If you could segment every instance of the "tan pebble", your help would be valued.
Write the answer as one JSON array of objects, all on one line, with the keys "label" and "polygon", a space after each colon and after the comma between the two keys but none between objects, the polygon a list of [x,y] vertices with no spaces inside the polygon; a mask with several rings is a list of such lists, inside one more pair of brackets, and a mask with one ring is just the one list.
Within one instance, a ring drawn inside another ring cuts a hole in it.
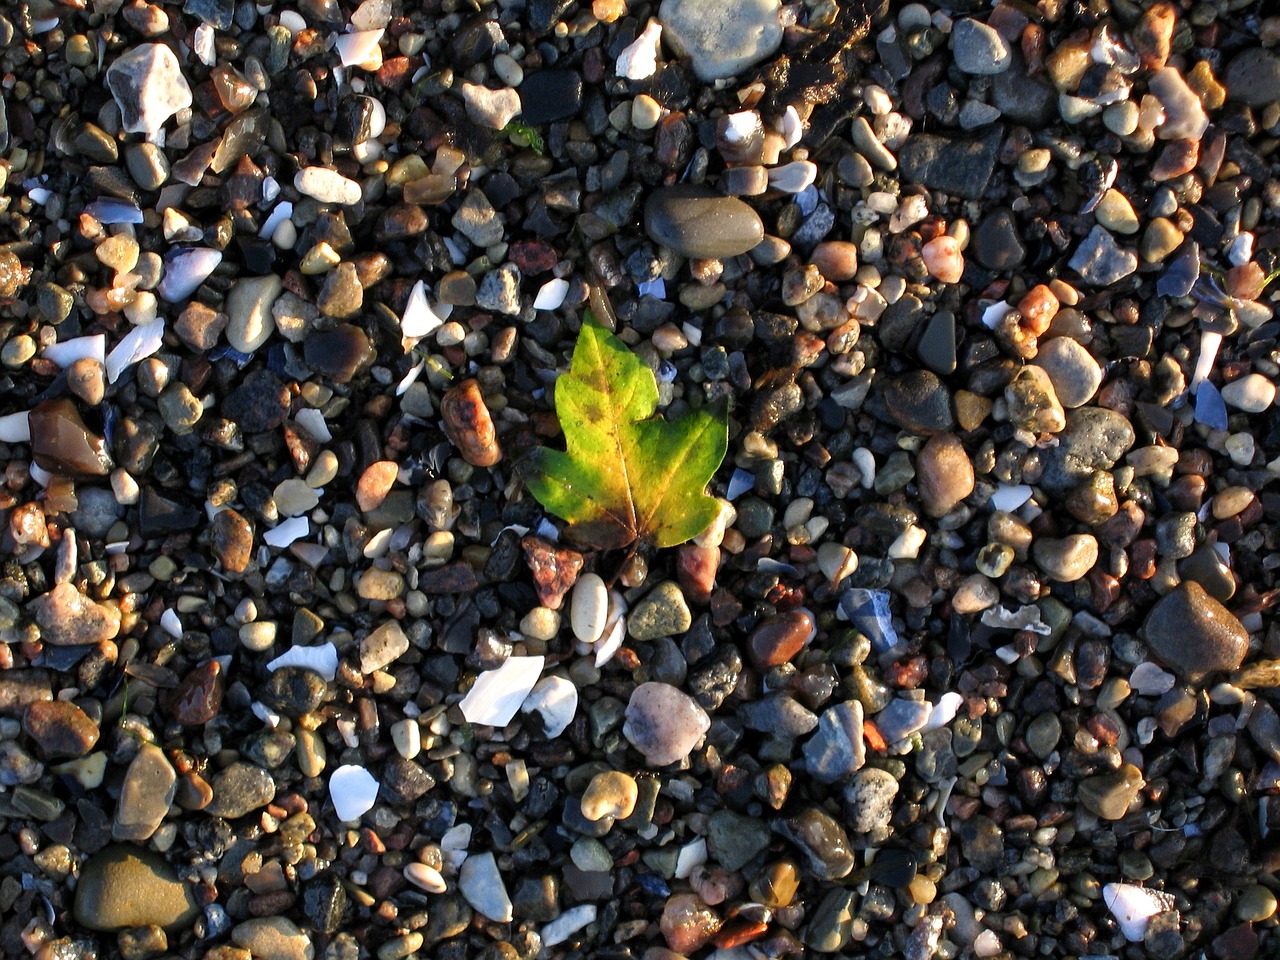
[{"label": "tan pebble", "polygon": [[1018,303],[1017,309],[1023,318],[1023,324],[1026,329],[1038,336],[1046,332],[1060,308],[1059,298],[1049,286],[1038,284],[1026,293]]},{"label": "tan pebble", "polygon": [[964,390],[958,390],[955,397],[957,421],[962,430],[967,432],[977,429],[991,412],[993,408],[993,402],[989,399]]},{"label": "tan pebble", "polygon": [[1252,503],[1254,499],[1254,492],[1243,486],[1232,486],[1224,489],[1214,496],[1211,507],[1213,517],[1217,520],[1224,520],[1236,516]]},{"label": "tan pebble", "polygon": [[824,279],[838,283],[850,280],[856,275],[858,267],[857,245],[847,241],[825,241],[815,247],[809,261],[817,266]]},{"label": "tan pebble", "polygon": [[498,442],[494,423],[476,380],[470,377],[449,390],[441,400],[440,408],[446,433],[468,463],[481,467],[493,466],[502,459],[502,452]]},{"label": "tan pebble", "polygon": [[590,782],[580,801],[581,811],[584,818],[595,823],[607,817],[623,819],[629,816],[634,810],[638,797],[638,785],[633,777],[620,771],[608,771],[597,774]]},{"label": "tan pebble", "polygon": [[925,511],[932,518],[942,517],[973,492],[975,476],[971,461],[960,439],[953,434],[939,434],[930,438],[919,453],[916,464],[917,484]]},{"label": "tan pebble", "polygon": [[964,268],[964,261],[959,242],[956,238],[944,235],[933,239],[924,244],[921,254],[926,268],[933,277],[944,283],[955,283],[960,281]]},{"label": "tan pebble", "polygon": [[363,471],[357,483],[356,492],[357,506],[361,512],[368,512],[380,506],[393,486],[398,473],[398,465],[392,461],[379,461],[372,464]]}]

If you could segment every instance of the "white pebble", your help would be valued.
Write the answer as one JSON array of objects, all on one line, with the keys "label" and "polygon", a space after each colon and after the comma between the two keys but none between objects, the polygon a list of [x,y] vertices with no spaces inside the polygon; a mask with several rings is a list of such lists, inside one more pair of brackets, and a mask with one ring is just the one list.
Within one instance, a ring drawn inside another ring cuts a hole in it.
[{"label": "white pebble", "polygon": [[640,35],[620,53],[615,68],[616,75],[631,80],[644,80],[656,73],[662,27],[657,21],[651,19]]},{"label": "white pebble", "polygon": [[359,67],[365,69],[378,69],[382,61],[379,44],[385,29],[380,28],[369,30],[363,30],[340,36],[335,43],[334,47],[344,67]]},{"label": "white pebble", "polygon": [[596,920],[597,908],[594,904],[581,904],[565,911],[541,929],[542,944],[547,947],[555,946],[566,941],[575,933]]},{"label": "white pebble", "polygon": [[542,285],[535,298],[533,305],[535,310],[548,311],[555,310],[561,306],[566,298],[570,286],[567,280],[559,278],[553,278]]},{"label": "white pebble", "polygon": [[358,203],[362,197],[361,187],[358,183],[329,168],[310,165],[299,170],[295,176],[294,186],[300,192],[323,203],[334,203],[349,205]]},{"label": "white pebble", "polygon": [[222,261],[222,252],[208,248],[188,247],[177,249],[166,256],[164,264],[164,275],[156,290],[159,297],[167,302],[174,303],[189,298],[212,273]]},{"label": "white pebble", "polygon": [[1277,387],[1269,379],[1258,373],[1250,373],[1231,382],[1222,387],[1221,394],[1225,403],[1247,413],[1260,413],[1267,409],[1275,400]]},{"label": "white pebble", "polygon": [[22,411],[0,417],[0,442],[9,443],[29,443],[31,438],[30,426],[27,412]]},{"label": "white pebble", "polygon": [[299,516],[286,519],[275,527],[264,532],[263,539],[268,546],[279,548],[286,548],[295,541],[310,534],[308,518]]},{"label": "white pebble", "polygon": [[814,183],[817,175],[817,165],[810,161],[804,160],[789,163],[769,170],[767,175],[771,187],[791,194],[798,194]]},{"label": "white pebble", "polygon": [[708,861],[708,850],[705,838],[698,838],[681,847],[678,854],[674,874],[675,879],[687,879],[692,873],[695,868],[704,864]]},{"label": "white pebble", "polygon": [[600,638],[604,630],[608,605],[608,590],[601,577],[594,573],[586,573],[579,578],[572,590],[570,618],[572,628],[577,640],[590,645]]},{"label": "white pebble", "polygon": [[446,891],[447,885],[443,877],[438,870],[422,863],[415,862],[405,866],[403,873],[406,879],[420,889],[428,893],[440,894]]},{"label": "white pebble", "polygon": [[444,321],[431,307],[427,300],[425,285],[422,280],[418,280],[412,289],[401,318],[401,332],[403,337],[410,339],[425,337],[441,326]]},{"label": "white pebble", "polygon": [[105,366],[108,382],[115,383],[121,373],[131,365],[156,353],[163,344],[163,337],[165,330],[165,322],[162,318],[151,322],[132,328],[106,358]]},{"label": "white pebble", "polygon": [[1173,907],[1173,897],[1169,894],[1130,884],[1109,883],[1103,887],[1103,901],[1116,919],[1122,933],[1129,942],[1142,942],[1150,918]]}]

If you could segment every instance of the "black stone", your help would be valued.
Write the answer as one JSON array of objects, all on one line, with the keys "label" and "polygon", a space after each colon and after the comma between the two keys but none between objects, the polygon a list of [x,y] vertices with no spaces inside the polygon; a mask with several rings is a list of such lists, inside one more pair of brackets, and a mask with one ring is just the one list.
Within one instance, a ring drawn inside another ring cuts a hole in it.
[{"label": "black stone", "polygon": [[271,430],[283,423],[289,412],[290,398],[288,387],[269,370],[259,369],[250,373],[227,397],[223,405],[223,412],[226,418],[239,424],[245,433],[257,433]]},{"label": "black stone", "polygon": [[953,139],[928,134],[911,136],[900,149],[898,158],[904,179],[918,182],[930,188],[972,200],[981,200],[993,172],[1004,131],[1003,125],[995,125],[983,138],[971,140]]},{"label": "black stone", "polygon": [[139,530],[144,537],[151,537],[176,532],[195,529],[201,522],[203,513],[194,506],[177,502],[162,496],[150,488],[144,488],[140,496],[139,523]]},{"label": "black stone", "polygon": [[545,70],[526,76],[518,90],[522,106],[521,121],[533,125],[539,125],[569,118],[577,114],[582,105],[583,83],[581,75],[572,70]]},{"label": "black stone", "polygon": [[973,235],[972,252],[978,263],[991,270],[1002,271],[1013,270],[1023,262],[1026,256],[1026,249],[1019,235],[1017,223],[1012,212],[1006,208],[999,208],[988,214],[980,223]]},{"label": "black stone", "polygon": [[327,872],[305,885],[303,895],[303,914],[307,921],[306,926],[313,931],[326,935],[332,935],[341,928],[349,903],[347,893],[340,880],[331,873]]}]

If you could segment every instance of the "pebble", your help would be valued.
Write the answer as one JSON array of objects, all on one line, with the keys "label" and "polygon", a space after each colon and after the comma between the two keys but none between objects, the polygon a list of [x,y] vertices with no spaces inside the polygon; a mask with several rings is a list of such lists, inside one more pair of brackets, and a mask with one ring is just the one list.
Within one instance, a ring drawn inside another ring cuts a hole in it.
[{"label": "pebble", "polygon": [[503,130],[521,112],[521,104],[518,92],[510,87],[495,89],[474,83],[462,82],[456,88],[461,93],[468,117],[479,126],[494,130]]},{"label": "pebble", "polygon": [[683,760],[703,738],[711,724],[710,718],[698,703],[678,688],[665,683],[647,682],[639,685],[632,693],[625,711],[624,736],[644,756],[648,766],[661,767]]},{"label": "pebble", "polygon": [[202,726],[213,720],[219,713],[224,692],[224,671],[219,660],[211,659],[189,671],[173,690],[169,703],[169,709],[175,721],[185,726]]},{"label": "pebble", "polygon": [[63,700],[37,700],[28,704],[23,714],[23,731],[34,740],[42,756],[48,760],[81,757],[90,752],[99,739],[99,726],[80,707],[71,702]]},{"label": "pebble", "polygon": [[276,784],[270,773],[255,764],[237,761],[217,773],[211,781],[214,795],[206,810],[210,814],[228,819],[236,819],[247,815],[271,803],[276,794]]},{"label": "pebble", "polygon": [[36,621],[40,628],[40,637],[43,642],[55,646],[70,646],[102,643],[114,639],[120,631],[121,615],[117,608],[97,603],[77,590],[70,582],[59,583],[36,601]]},{"label": "pebble", "polygon": [[344,205],[353,205],[361,201],[363,193],[358,183],[327,167],[308,166],[300,168],[294,177],[294,186],[299,192],[320,202]]},{"label": "pebble", "polygon": [[1138,944],[1143,941],[1151,918],[1171,909],[1174,901],[1170,894],[1129,884],[1109,883],[1102,888],[1103,900],[1115,918],[1125,939]]},{"label": "pebble", "polygon": [[570,620],[573,633],[578,640],[587,644],[595,643],[604,632],[608,608],[608,591],[602,579],[596,573],[588,573],[581,576],[572,589],[570,605]]},{"label": "pebble", "polygon": [[1280,58],[1274,51],[1259,47],[1250,47],[1236,56],[1227,67],[1223,77],[1229,98],[1255,108],[1264,107],[1280,99]]},{"label": "pebble", "polygon": [[231,939],[238,945],[249,951],[255,960],[313,960],[315,951],[310,939],[294,922],[283,916],[257,917],[240,922],[231,930]]},{"label": "pebble", "polygon": [[734,197],[723,196],[704,186],[688,184],[679,184],[657,189],[650,194],[644,209],[644,230],[651,240],[686,257],[701,259],[722,259],[747,253],[760,243],[764,235],[763,224],[758,214],[746,203]]},{"label": "pebble", "polygon": [[689,60],[694,73],[704,82],[734,77],[772,56],[780,47],[783,37],[780,0],[663,0],[657,13],[667,40],[678,55]]},{"label": "pebble", "polygon": [[973,465],[959,438],[953,434],[945,433],[929,437],[916,458],[916,481],[922,503],[927,514],[935,518],[945,516],[973,492],[975,484]]},{"label": "pebble", "polygon": [[596,920],[598,909],[595,904],[581,904],[570,908],[542,928],[541,939],[544,946],[551,947],[561,944]]},{"label": "pebble", "polygon": [[843,789],[845,824],[849,831],[856,836],[865,835],[886,834],[893,810],[893,802],[899,791],[899,784],[896,778],[886,770],[872,767],[856,771]]},{"label": "pebble", "polygon": [[283,291],[283,282],[280,277],[273,274],[267,276],[242,278],[237,281],[227,296],[223,308],[228,318],[226,329],[227,339],[231,346],[242,353],[253,353],[267,341],[276,328],[272,308],[276,300]]},{"label": "pebble", "polygon": [[816,732],[804,745],[803,750],[809,774],[824,782],[833,783],[846,778],[861,769],[865,762],[865,743],[863,737],[863,705],[854,699],[833,706],[822,712]]},{"label": "pebble", "polygon": [[366,675],[385,668],[395,662],[409,650],[410,642],[403,629],[397,621],[391,620],[380,625],[364,637],[360,642],[359,652],[361,672]]},{"label": "pebble", "polygon": [[121,789],[112,831],[113,839],[140,842],[151,838],[164,820],[174,799],[176,791],[176,772],[162,751],[156,745],[148,743],[143,745],[128,766]]},{"label": "pebble", "polygon": [[107,932],[154,925],[172,932],[189,925],[200,912],[192,887],[181,882],[162,854],[134,845],[118,844],[105,847],[87,859],[80,868],[73,910],[75,921],[91,930]]},{"label": "pebble", "polygon": [[27,416],[32,453],[37,464],[56,475],[79,479],[107,476],[114,465],[104,439],[91,432],[73,402],[65,396],[42,401],[29,410]]},{"label": "pebble", "polygon": [[1039,347],[1034,363],[1047,373],[1059,401],[1063,407],[1070,409],[1081,407],[1095,396],[1102,383],[1104,374],[1101,366],[1086,347],[1070,337],[1055,337]]},{"label": "pebble", "polygon": [[647,641],[684,634],[692,624],[692,615],[681,589],[676,581],[662,581],[637,604],[627,620],[627,633],[636,641]]},{"label": "pebble", "polygon": [[992,75],[1002,73],[1009,69],[1012,59],[1010,50],[1003,37],[991,26],[973,18],[960,18],[953,23],[951,34],[952,54],[957,67],[965,73],[973,75]]},{"label": "pebble", "polygon": [[1271,406],[1275,399],[1277,388],[1271,380],[1258,373],[1250,373],[1228,383],[1221,388],[1221,397],[1227,405],[1248,413],[1261,413]]},{"label": "pebble", "polygon": [[589,821],[597,822],[606,818],[623,819],[630,816],[635,808],[639,793],[634,777],[619,771],[609,771],[595,775],[583,794],[580,803],[581,814]]},{"label": "pebble", "polygon": [[539,680],[520,708],[523,713],[537,713],[541,719],[545,737],[550,741],[561,735],[576,715],[578,696],[577,686],[564,677],[552,675]]},{"label": "pebble", "polygon": [[1209,125],[1209,119],[1198,96],[1187,84],[1179,70],[1172,66],[1165,66],[1154,74],[1148,82],[1148,89],[1164,108],[1165,120],[1158,128],[1157,134],[1161,139],[1200,141]]},{"label": "pebble", "polygon": [[807,611],[797,610],[782,613],[765,619],[753,629],[748,639],[748,654],[754,666],[762,672],[790,661],[813,639],[817,632],[813,616]]},{"label": "pebble", "polygon": [[803,856],[810,871],[821,880],[837,880],[849,875],[855,865],[855,856],[847,834],[840,823],[819,807],[808,805],[794,814],[774,822],[773,829],[796,847]]},{"label": "pebble", "polygon": [[1086,283],[1100,287],[1107,287],[1130,275],[1138,268],[1137,254],[1118,246],[1113,235],[1102,226],[1095,226],[1077,248],[1068,265],[1079,274]]},{"label": "pebble", "polygon": [[521,121],[533,125],[540,125],[570,118],[579,113],[583,98],[583,80],[580,74],[573,70],[551,69],[538,71],[525,77],[518,89],[521,106]]},{"label": "pebble", "polygon": [[192,92],[183,74],[177,57],[166,43],[152,43],[139,45],[113,59],[105,74],[106,84],[120,109],[123,128],[127,133],[140,133],[151,139],[175,113],[193,105]]},{"label": "pebble", "polygon": [[462,864],[459,874],[459,891],[474,910],[494,922],[503,923],[511,921],[513,917],[512,903],[492,852],[472,853]]},{"label": "pebble", "polygon": [[1208,674],[1237,669],[1243,661],[1248,645],[1248,635],[1238,618],[1205,591],[1200,584],[1189,581],[1180,584],[1151,608],[1143,627],[1143,635],[1152,653],[1187,682],[1199,685]]},{"label": "pebble", "polygon": [[952,139],[932,134],[919,134],[909,137],[897,153],[897,161],[905,178],[933,189],[971,200],[981,199],[994,170],[998,151],[1003,138],[1003,127],[994,124],[989,132],[974,140]]},{"label": "pebble", "polygon": [[1079,787],[1080,802],[1098,817],[1105,820],[1118,820],[1124,817],[1129,807],[1145,783],[1140,770],[1131,764],[1124,764],[1117,770],[1087,778],[1081,781]]},{"label": "pebble", "polygon": [[1083,407],[1071,412],[1066,418],[1066,426],[1057,436],[1058,444],[1045,450],[1043,474],[1039,483],[1052,493],[1064,493],[1098,469],[1108,470],[1134,445],[1135,435],[1129,420],[1113,410],[1099,407]]},{"label": "pebble", "polygon": [[1069,583],[1080,579],[1097,564],[1099,553],[1097,538],[1089,534],[1073,534],[1063,538],[1036,538],[1031,549],[1037,565],[1053,579],[1063,583]]},{"label": "pebble", "polygon": [[449,389],[440,402],[440,410],[446,433],[468,463],[481,467],[491,467],[501,460],[502,452],[491,415],[476,380],[469,378]]},{"label": "pebble", "polygon": [[954,416],[949,392],[937,375],[927,370],[915,370],[889,378],[884,386],[884,403],[891,417],[901,426],[914,432],[926,435],[950,432],[954,427]]},{"label": "pebble", "polygon": [[874,717],[875,724],[886,744],[893,745],[901,742],[923,728],[928,721],[932,708],[926,701],[895,697]]},{"label": "pebble", "polygon": [[211,532],[211,545],[226,574],[242,574],[247,570],[252,559],[253,539],[253,529],[249,521],[236,511],[229,508],[216,514],[210,526]]},{"label": "pebble", "polygon": [[156,294],[168,303],[176,303],[191,297],[222,262],[223,255],[220,251],[198,247],[181,247],[172,249],[164,256],[164,272],[160,283],[156,288]]},{"label": "pebble", "polygon": [[959,283],[964,271],[964,261],[959,242],[953,237],[944,235],[935,238],[924,244],[921,254],[925,266],[931,276],[943,283]]},{"label": "pebble", "polygon": [[1105,192],[1094,210],[1094,215],[1100,225],[1112,232],[1127,235],[1137,234],[1140,227],[1140,221],[1129,200],[1119,191],[1113,188]]}]

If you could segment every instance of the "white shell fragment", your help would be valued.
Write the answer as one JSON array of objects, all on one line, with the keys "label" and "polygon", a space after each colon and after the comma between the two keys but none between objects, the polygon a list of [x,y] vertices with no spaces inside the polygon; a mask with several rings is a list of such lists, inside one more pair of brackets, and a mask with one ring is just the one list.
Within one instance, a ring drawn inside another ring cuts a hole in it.
[{"label": "white shell fragment", "polygon": [[133,364],[150,356],[157,352],[163,344],[163,336],[165,329],[165,322],[162,317],[148,323],[132,328],[116,346],[107,357],[105,363],[107,378],[110,383],[115,383],[123,371]]},{"label": "white shell fragment", "polygon": [[708,850],[705,838],[700,837],[681,847],[677,856],[677,860],[673,876],[677,879],[687,879],[692,873],[695,868],[704,864],[708,861]]},{"label": "white shell fragment", "polygon": [[651,19],[642,33],[618,55],[615,70],[616,75],[631,80],[643,80],[656,73],[662,27],[657,21]]},{"label": "white shell fragment", "polygon": [[167,120],[179,111],[192,105],[192,91],[182,73],[177,57],[165,43],[142,44],[116,58],[106,72],[106,83],[120,109],[123,128],[127,133],[142,133],[149,137],[159,132]]},{"label": "white shell fragment", "polygon": [[562,305],[569,291],[569,282],[560,278],[555,278],[543,284],[536,295],[533,306],[537,310],[548,311],[557,309]]},{"label": "white shell fragment", "polygon": [[1151,917],[1173,907],[1173,898],[1169,894],[1130,884],[1109,883],[1103,887],[1103,901],[1116,919],[1121,931],[1129,942],[1141,942]]},{"label": "white shell fragment", "polygon": [[42,356],[65,369],[80,359],[91,358],[101,363],[105,361],[105,334],[78,337],[52,344],[44,349]]},{"label": "white shell fragment", "polygon": [[343,822],[349,822],[357,820],[375,804],[380,784],[367,769],[359,765],[347,764],[335,769],[330,779],[329,790],[338,819]]},{"label": "white shell fragment", "polygon": [[1021,484],[1016,485],[1000,484],[992,495],[990,502],[993,509],[1008,512],[1016,510],[1026,503],[1031,497],[1033,492],[1029,485]]},{"label": "white shell fragment", "polygon": [[269,546],[279,548],[286,548],[295,541],[310,534],[308,518],[299,516],[286,519],[275,527],[263,533],[263,541]]},{"label": "white shell fragment", "polygon": [[595,904],[581,904],[565,911],[554,920],[542,928],[541,935],[543,945],[548,947],[557,945],[566,941],[574,934],[594,921],[597,916],[597,908]]},{"label": "white shell fragment", "polygon": [[538,713],[542,720],[545,736],[549,741],[559,736],[573,720],[576,713],[578,702],[578,693],[576,685],[566,678],[552,675],[539,681],[521,706],[521,712],[526,714]]},{"label": "white shell fragment", "polygon": [[331,641],[320,645],[310,647],[294,646],[267,664],[267,669],[272,672],[284,667],[298,667],[312,671],[322,677],[328,682],[332,682],[335,678],[339,660],[336,648]]},{"label": "white shell fragment", "polygon": [[482,673],[461,702],[460,707],[464,717],[468,722],[503,727],[510,723],[539,678],[545,661],[544,656],[512,656],[499,668]]},{"label": "white shell fragment", "polygon": [[444,324],[443,319],[437,315],[428,302],[424,281],[418,280],[412,289],[401,318],[401,333],[404,338],[411,339],[425,337]]},{"label": "white shell fragment", "polygon": [[171,303],[178,302],[191,296],[212,273],[222,261],[222,252],[207,248],[187,247],[173,250],[165,257],[163,277],[156,290],[160,298]]},{"label": "white shell fragment", "polygon": [[384,32],[383,28],[363,30],[341,36],[336,41],[334,47],[344,67],[359,67],[365,69],[375,69],[380,66],[382,60],[379,48],[379,43]]},{"label": "white shell fragment", "polygon": [[300,192],[323,203],[336,203],[344,205],[352,205],[358,203],[362,197],[360,184],[327,167],[309,166],[299,170],[295,176],[294,186]]}]

